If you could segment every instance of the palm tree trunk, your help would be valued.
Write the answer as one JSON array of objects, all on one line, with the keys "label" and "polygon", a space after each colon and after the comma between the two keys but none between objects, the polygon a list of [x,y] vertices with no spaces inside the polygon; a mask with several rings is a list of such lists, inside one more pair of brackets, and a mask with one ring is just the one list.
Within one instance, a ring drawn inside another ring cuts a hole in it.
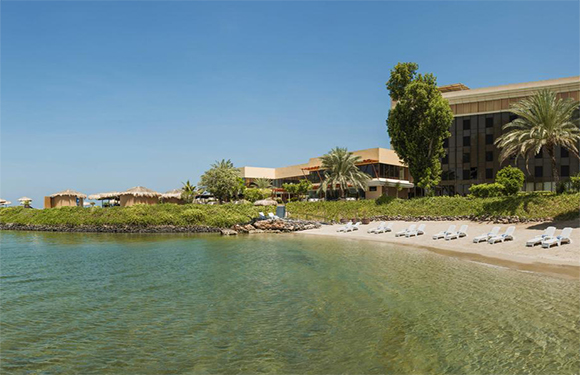
[{"label": "palm tree trunk", "polygon": [[554,146],[553,145],[546,148],[551,161],[552,169],[552,178],[555,185],[557,185],[559,181],[559,172],[558,174],[556,159],[554,150]]}]

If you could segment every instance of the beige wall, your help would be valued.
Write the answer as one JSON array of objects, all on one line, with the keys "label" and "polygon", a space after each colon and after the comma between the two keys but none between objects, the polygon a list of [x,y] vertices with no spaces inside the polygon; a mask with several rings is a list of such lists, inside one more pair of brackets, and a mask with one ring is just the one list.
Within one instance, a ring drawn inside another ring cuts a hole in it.
[{"label": "beige wall", "polygon": [[120,198],[120,205],[123,207],[128,207],[137,204],[148,204],[150,205],[159,203],[159,201],[158,197],[136,197],[132,195],[122,195]]},{"label": "beige wall", "polygon": [[[51,208],[64,207],[77,206],[76,199],[76,197],[72,196],[59,196],[57,197],[51,197]],[[79,204],[82,208],[83,204],[83,201],[82,197],[79,201]]]},{"label": "beige wall", "polygon": [[182,199],[178,198],[164,198],[163,201],[165,203],[179,204],[183,204],[187,203]]},{"label": "beige wall", "polygon": [[248,166],[240,168],[241,176],[244,178],[262,178],[275,179],[276,170],[277,169],[273,168],[249,167]]},{"label": "beige wall", "polygon": [[384,187],[380,186],[377,186],[377,191],[370,191],[368,187],[367,188],[365,191],[365,198],[368,199],[373,199],[373,200],[378,198],[382,195]]}]

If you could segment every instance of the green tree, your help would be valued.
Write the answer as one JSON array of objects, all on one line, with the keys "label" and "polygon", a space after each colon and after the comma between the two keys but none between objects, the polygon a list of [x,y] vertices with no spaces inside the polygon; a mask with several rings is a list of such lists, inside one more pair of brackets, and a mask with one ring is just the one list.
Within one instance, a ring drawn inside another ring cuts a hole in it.
[{"label": "green tree", "polygon": [[495,182],[503,187],[503,189],[506,195],[514,195],[518,193],[522,187],[524,183],[525,178],[523,173],[520,169],[510,166],[506,166],[499,171],[496,175]]},{"label": "green tree", "polygon": [[552,178],[556,184],[559,180],[559,176],[555,153],[555,146],[565,147],[579,158],[577,145],[580,140],[580,129],[578,123],[578,103],[571,99],[558,99],[555,92],[545,89],[539,91],[534,95],[511,105],[510,111],[519,117],[504,126],[502,130],[507,131],[494,142],[501,149],[500,158],[502,162],[512,156],[525,158],[526,168],[530,157],[536,155],[544,148],[550,157],[552,168]]},{"label": "green tree", "polygon": [[196,186],[191,184],[189,180],[187,180],[184,184],[182,181],[182,192],[181,196],[183,200],[189,203],[193,202],[194,199],[197,193],[197,188]]},{"label": "green tree", "polygon": [[261,189],[268,189],[272,187],[272,184],[270,179],[266,178],[256,178],[253,182],[253,184],[256,188]]},{"label": "green tree", "polygon": [[211,168],[201,176],[200,185],[215,196],[220,202],[232,200],[239,195],[242,190],[243,182],[241,178],[239,169],[235,168],[231,161],[224,159],[211,165]]},{"label": "green tree", "polygon": [[318,191],[326,193],[329,189],[332,191],[338,189],[340,198],[344,198],[349,185],[356,189],[366,189],[366,183],[370,180],[370,176],[360,170],[356,164],[360,161],[360,157],[354,155],[345,148],[336,147],[328,153],[321,157],[321,167],[324,171],[324,180],[322,181]]},{"label": "green tree", "polygon": [[449,128],[453,119],[453,115],[447,100],[443,98],[437,87],[436,79],[433,74],[417,74],[418,65],[414,63],[399,63],[391,71],[390,78],[386,85],[392,99],[397,105],[389,111],[387,125],[392,147],[398,155],[408,166],[411,174],[419,187],[425,188],[428,192],[441,181],[441,159],[444,155],[443,141],[450,136]]},{"label": "green tree", "polygon": [[304,199],[305,197],[312,188],[312,184],[309,180],[305,179],[301,179],[299,183],[286,183],[282,185],[283,188],[289,195],[297,197],[299,199]]}]

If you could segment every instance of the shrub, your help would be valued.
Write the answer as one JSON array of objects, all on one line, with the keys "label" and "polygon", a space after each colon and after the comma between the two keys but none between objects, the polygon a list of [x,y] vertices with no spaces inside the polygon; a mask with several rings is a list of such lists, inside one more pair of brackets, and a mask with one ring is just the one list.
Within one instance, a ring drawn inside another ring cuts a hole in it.
[{"label": "shrub", "polygon": [[269,189],[251,188],[247,188],[244,193],[244,198],[252,203],[258,200],[266,199],[267,198],[271,196],[271,190]]},{"label": "shrub", "polygon": [[374,201],[378,205],[388,204],[392,202],[395,198],[395,197],[390,196],[386,195],[382,195]]},{"label": "shrub", "polygon": [[570,177],[570,179],[571,189],[577,192],[580,192],[580,173],[579,173],[575,176]]},{"label": "shrub", "polygon": [[496,197],[503,195],[505,189],[503,185],[498,183],[493,183],[489,184],[483,183],[485,184],[477,184],[470,186],[469,191],[471,196],[479,198]]},{"label": "shrub", "polygon": [[203,223],[206,219],[206,214],[203,209],[197,208],[191,208],[184,211],[183,211],[181,215],[184,221],[188,224],[196,224]]},{"label": "shrub", "polygon": [[504,189],[504,193],[507,195],[514,195],[518,193],[521,189],[524,183],[524,176],[523,172],[519,169],[511,166],[507,166],[498,171],[496,178],[496,183],[503,185]]},{"label": "shrub", "polygon": [[556,193],[558,194],[562,194],[566,192],[568,188],[568,186],[567,182],[563,181],[559,181],[556,187]]}]

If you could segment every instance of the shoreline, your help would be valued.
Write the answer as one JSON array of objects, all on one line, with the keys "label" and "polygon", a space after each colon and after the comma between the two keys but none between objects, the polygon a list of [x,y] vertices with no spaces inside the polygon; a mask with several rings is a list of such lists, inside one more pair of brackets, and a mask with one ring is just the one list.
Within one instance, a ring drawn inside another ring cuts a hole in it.
[{"label": "shoreline", "polygon": [[[410,224],[418,222],[393,221],[393,232],[378,234],[370,234],[366,231],[377,226],[379,222],[374,222],[368,225],[362,225],[358,231],[346,233],[336,232],[341,225],[328,225],[318,229],[308,230],[296,233],[308,236],[316,236],[384,243],[429,251],[441,255],[454,257],[470,261],[505,267],[522,271],[536,272],[569,279],[580,279],[580,231],[578,222],[536,223],[516,224],[515,240],[494,244],[483,243],[476,244],[472,242],[473,237],[489,231],[493,226],[498,225],[503,229],[499,233],[504,232],[508,225],[486,224],[466,221],[454,222],[458,228],[463,224],[469,225],[468,232],[468,237],[449,241],[432,239],[432,235],[448,228],[450,222],[422,221],[426,226],[425,234],[417,237],[395,237],[394,233],[407,228]],[[569,226],[573,228],[572,237],[572,244],[563,245],[559,247],[543,248],[539,245],[532,247],[525,247],[526,240],[542,233],[547,226],[557,226],[557,235],[563,227]]]}]

